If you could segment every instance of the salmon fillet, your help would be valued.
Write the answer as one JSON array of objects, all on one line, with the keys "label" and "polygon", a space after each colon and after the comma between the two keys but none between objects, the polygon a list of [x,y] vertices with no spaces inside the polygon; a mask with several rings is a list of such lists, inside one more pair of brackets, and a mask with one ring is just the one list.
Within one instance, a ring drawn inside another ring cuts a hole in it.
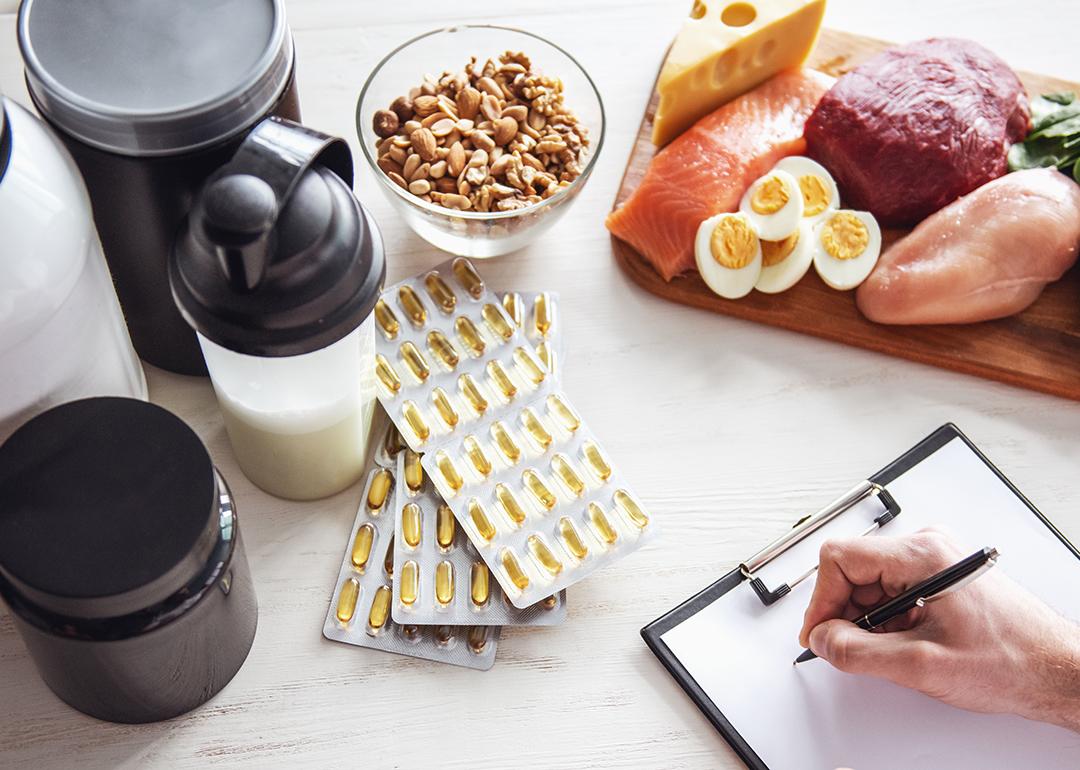
[{"label": "salmon fillet", "polygon": [[605,226],[617,237],[635,247],[666,281],[694,267],[693,238],[701,221],[716,214],[735,211],[746,188],[784,156],[804,153],[803,126],[816,105],[835,80],[817,71],[805,69],[785,71],[699,120],[654,157],[640,185],[623,205],[608,215]]}]

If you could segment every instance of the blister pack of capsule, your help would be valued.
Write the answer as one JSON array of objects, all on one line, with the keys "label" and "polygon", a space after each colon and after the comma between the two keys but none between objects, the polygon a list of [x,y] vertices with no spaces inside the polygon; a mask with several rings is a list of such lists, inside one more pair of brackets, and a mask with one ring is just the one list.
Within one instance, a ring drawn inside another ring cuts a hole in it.
[{"label": "blister pack of capsule", "polygon": [[469,260],[458,257],[414,279],[406,280],[384,291],[374,310],[378,326],[376,368],[380,401],[412,450],[423,452],[538,391],[551,376],[524,332],[505,310],[501,298],[489,291]]},{"label": "blister pack of capsule", "polygon": [[418,454],[407,448],[398,454],[394,554],[394,570],[392,618],[400,624],[430,624],[543,626],[561,624],[566,618],[565,592],[548,596],[530,607],[520,609],[511,604],[457,522],[452,511],[437,493],[424,473]]},{"label": "blister pack of capsule", "polygon": [[563,350],[562,342],[563,338],[558,322],[558,294],[554,292],[503,292],[501,296],[502,305],[517,327],[523,330],[525,337],[534,347],[537,356],[545,366],[550,374],[558,378]]},{"label": "blister pack of capsule", "polygon": [[[412,449],[425,452],[421,463],[515,607],[525,608],[569,586],[597,568],[639,547],[655,532],[655,525],[540,359],[527,336],[531,326],[541,336],[555,326],[550,295],[537,295],[527,322],[523,301],[496,299],[467,259],[459,258],[385,290],[376,311],[382,333],[377,340],[380,400]],[[521,307],[521,326],[506,305]]]},{"label": "blister pack of capsule", "polygon": [[443,624],[425,626],[407,623],[395,623],[392,617],[394,564],[392,541],[394,537],[395,483],[394,472],[387,468],[376,467],[371,470],[365,483],[364,494],[349,540],[323,629],[324,637],[336,641],[481,670],[490,669],[494,662],[499,633],[498,627]]}]

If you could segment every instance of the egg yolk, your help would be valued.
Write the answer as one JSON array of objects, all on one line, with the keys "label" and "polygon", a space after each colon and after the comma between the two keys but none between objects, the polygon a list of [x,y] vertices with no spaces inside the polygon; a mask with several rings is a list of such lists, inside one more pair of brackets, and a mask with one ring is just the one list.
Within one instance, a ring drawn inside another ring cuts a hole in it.
[{"label": "egg yolk", "polygon": [[799,184],[804,203],[804,217],[815,216],[825,211],[830,202],[829,188],[823,180],[817,175],[810,174],[800,177]]},{"label": "egg yolk", "polygon": [[787,258],[794,251],[799,239],[799,232],[795,231],[792,235],[780,241],[761,241],[763,267],[768,267],[778,264]]},{"label": "egg yolk", "polygon": [[833,216],[823,225],[820,237],[821,244],[829,255],[837,259],[844,260],[855,258],[865,251],[869,243],[869,233],[867,228],[861,220],[853,214],[848,212],[839,212]]},{"label": "egg yolk", "polygon": [[785,206],[789,200],[788,192],[784,183],[779,177],[772,176],[759,183],[752,194],[750,204],[753,211],[758,214],[763,215],[774,214]]},{"label": "egg yolk", "polygon": [[745,218],[738,216],[729,216],[721,219],[714,228],[710,240],[710,249],[713,257],[722,266],[731,269],[739,269],[745,267],[753,260],[757,248],[758,238]]}]

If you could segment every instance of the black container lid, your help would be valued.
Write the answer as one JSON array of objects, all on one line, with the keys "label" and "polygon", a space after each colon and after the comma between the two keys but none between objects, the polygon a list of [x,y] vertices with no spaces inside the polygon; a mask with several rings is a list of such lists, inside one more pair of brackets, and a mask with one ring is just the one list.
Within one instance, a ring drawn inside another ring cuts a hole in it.
[{"label": "black container lid", "polygon": [[0,448],[0,574],[25,598],[54,613],[75,618],[109,618],[130,614],[162,602],[202,572],[220,537],[218,486],[211,459],[200,438],[180,419],[161,407],[134,399],[98,397],[63,404],[33,418],[13,433]]},{"label": "black container lid", "polygon": [[18,38],[26,67],[27,86],[40,110],[57,126],[89,145],[115,153],[142,156],[183,152],[214,144],[249,127],[272,107],[288,84],[292,69],[293,49],[281,0],[23,0],[18,20]]},{"label": "black container lid", "polygon": [[11,140],[3,94],[4,93],[0,92],[0,182],[2,182],[10,160],[11,150]]},{"label": "black container lid", "polygon": [[370,315],[377,301],[387,268],[379,230],[351,193],[352,163],[346,142],[273,116],[256,126],[231,161],[209,178],[179,231],[169,263],[171,290],[181,313],[196,331],[222,347],[243,354],[268,357],[292,356],[319,350],[347,336]]}]

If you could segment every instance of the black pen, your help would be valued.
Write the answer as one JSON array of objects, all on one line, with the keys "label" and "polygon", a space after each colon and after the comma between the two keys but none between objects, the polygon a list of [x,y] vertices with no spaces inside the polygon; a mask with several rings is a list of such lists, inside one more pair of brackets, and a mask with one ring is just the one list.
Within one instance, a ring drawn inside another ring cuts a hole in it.
[{"label": "black pen", "polygon": [[[941,598],[971,582],[996,563],[998,552],[995,548],[988,547],[980,550],[945,569],[863,615],[852,622],[859,627],[868,631],[879,627],[891,620],[903,615],[915,607],[922,607],[925,603]],[[795,665],[818,657],[812,651],[806,650],[794,661]]]}]

